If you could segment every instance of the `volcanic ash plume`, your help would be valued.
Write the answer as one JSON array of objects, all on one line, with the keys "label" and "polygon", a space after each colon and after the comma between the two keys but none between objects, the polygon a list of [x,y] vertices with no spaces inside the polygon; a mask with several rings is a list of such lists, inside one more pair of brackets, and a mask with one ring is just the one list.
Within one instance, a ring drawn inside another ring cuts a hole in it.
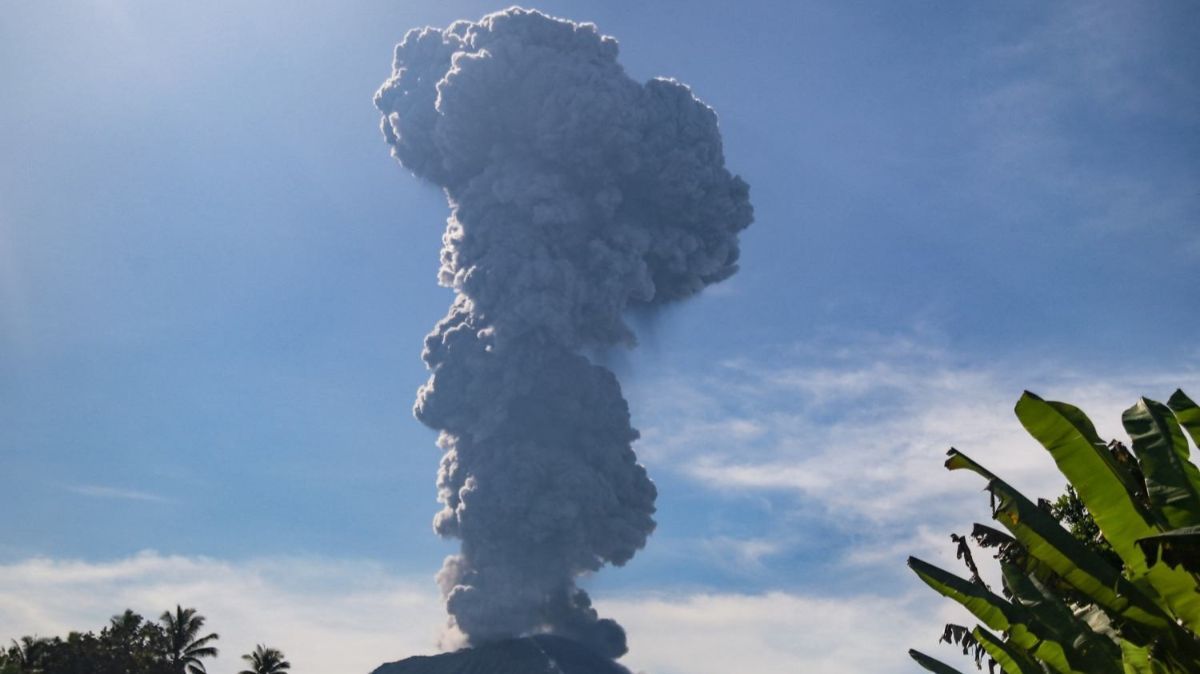
[{"label": "volcanic ash plume", "polygon": [[410,171],[444,189],[450,206],[438,280],[457,294],[448,314],[426,339],[423,357],[433,375],[418,393],[415,417],[440,432],[439,500],[445,505],[433,523],[438,534],[461,539],[461,553],[447,559],[438,577],[454,630],[474,644],[531,633],[554,633],[577,639],[614,659],[626,651],[624,631],[612,620],[600,619],[575,581],[580,575],[629,560],[653,531],[656,491],[630,446],[637,437],[616,377],[581,354],[635,342],[622,313],[685,298],[737,271],[738,233],[753,221],[747,184],[726,171],[716,115],[682,84],[661,78],[639,85],[617,63],[617,42],[595,28],[516,8],[468,22],[410,31],[396,50],[392,74],[375,97],[394,156]]}]

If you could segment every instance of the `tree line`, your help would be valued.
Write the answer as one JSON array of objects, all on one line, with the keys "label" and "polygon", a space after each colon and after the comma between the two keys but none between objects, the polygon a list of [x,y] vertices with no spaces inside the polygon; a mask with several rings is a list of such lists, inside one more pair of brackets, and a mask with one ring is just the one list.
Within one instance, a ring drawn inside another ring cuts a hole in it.
[{"label": "tree line", "polygon": [[[111,618],[109,624],[98,632],[71,632],[67,637],[39,638],[35,636],[25,636],[11,642],[11,646],[0,652],[0,674],[206,674],[204,660],[219,655],[215,643],[220,637],[215,633],[203,634],[205,618],[193,608],[177,606],[174,611],[165,611],[157,621],[151,621],[129,609]],[[279,649],[258,645],[254,652],[241,656],[249,665],[238,674],[283,674],[289,672],[291,666]]]}]

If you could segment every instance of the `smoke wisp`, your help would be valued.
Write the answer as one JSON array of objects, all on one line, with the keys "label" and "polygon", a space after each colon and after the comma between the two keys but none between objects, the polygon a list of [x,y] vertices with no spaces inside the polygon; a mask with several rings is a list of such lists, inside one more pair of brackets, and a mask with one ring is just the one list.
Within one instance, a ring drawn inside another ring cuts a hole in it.
[{"label": "smoke wisp", "polygon": [[438,576],[452,629],[473,643],[533,633],[554,633],[577,639],[613,659],[626,651],[624,631],[613,621],[599,618],[576,579],[607,564],[624,565],[653,532],[656,490],[631,448],[638,436],[614,374],[581,354],[635,343],[623,314],[686,298],[737,271],[738,233],[753,221],[746,183],[726,170],[716,115],[685,86],[669,79],[634,82],[617,62],[617,42],[590,25],[558,19],[516,7],[475,21],[409,31],[396,49],[392,75],[376,94],[384,135],[402,166],[444,190],[450,207],[438,280],[457,294],[448,314],[425,340],[423,359],[432,373],[414,404],[417,419],[438,431],[442,457],[437,483],[442,508],[433,521],[437,534],[461,539],[461,552],[448,558]]}]

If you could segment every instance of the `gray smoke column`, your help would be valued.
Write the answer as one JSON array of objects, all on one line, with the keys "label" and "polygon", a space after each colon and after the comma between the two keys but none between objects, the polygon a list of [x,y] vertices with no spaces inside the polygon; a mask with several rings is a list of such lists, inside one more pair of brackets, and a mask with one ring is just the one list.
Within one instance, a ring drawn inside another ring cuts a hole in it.
[{"label": "gray smoke column", "polygon": [[445,190],[450,207],[438,280],[457,293],[451,309],[426,339],[423,357],[432,374],[417,396],[415,416],[440,433],[438,443],[444,452],[437,482],[442,509],[433,520],[437,534],[461,539],[461,554],[447,558],[438,578],[450,616],[450,629],[475,644],[523,634],[554,633],[580,640],[613,659],[626,651],[624,631],[613,621],[599,618],[575,580],[608,564],[624,565],[653,532],[656,490],[631,448],[637,436],[616,377],[582,354],[635,343],[622,314],[685,298],[737,271],[738,233],[753,221],[746,183],[726,170],[716,115],[682,84],[665,78],[638,84],[617,64],[618,43],[595,28],[516,7],[475,21],[410,31],[396,49],[392,75],[375,95],[385,137],[402,166]]}]

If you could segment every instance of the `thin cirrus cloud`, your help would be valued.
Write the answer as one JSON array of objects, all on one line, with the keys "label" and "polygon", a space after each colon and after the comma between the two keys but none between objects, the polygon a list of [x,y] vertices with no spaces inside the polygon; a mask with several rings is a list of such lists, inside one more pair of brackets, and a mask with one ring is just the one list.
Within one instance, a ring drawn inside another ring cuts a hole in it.
[{"label": "thin cirrus cloud", "polygon": [[[236,562],[144,552],[132,557],[104,562],[34,559],[0,566],[0,634],[63,634],[70,630],[96,630],[126,606],[150,618],[177,604],[196,607],[207,619],[206,628],[219,633],[221,655],[206,666],[211,674],[231,674],[240,669],[238,656],[261,642],[283,650],[298,671],[367,673],[383,662],[435,650],[435,637],[443,617],[436,589],[429,578],[399,576],[370,561],[305,558],[276,558]],[[860,594],[828,596],[790,592],[743,593],[727,591],[618,595],[598,601],[598,608],[631,627],[631,653],[621,661],[635,671],[656,674],[727,674],[734,671],[780,674],[806,670],[834,674],[868,671],[887,673],[912,671],[903,651],[911,645],[932,647],[941,621],[964,619],[952,605],[925,591],[901,595]]]},{"label": "thin cirrus cloud", "polygon": [[979,480],[941,470],[945,452],[952,445],[976,458],[1029,494],[1050,497],[1060,492],[1064,483],[1046,452],[1027,435],[1011,410],[1023,389],[1078,405],[1090,415],[1103,437],[1124,439],[1119,414],[1141,396],[1163,399],[1178,387],[1200,391],[1200,372],[1193,370],[1141,372],[1086,372],[1046,363],[969,364],[951,352],[898,338],[843,346],[840,350],[813,351],[816,357],[792,354],[784,367],[757,360],[729,360],[703,376],[669,376],[635,389],[630,396],[645,409],[640,452],[655,470],[667,470],[716,491],[797,499],[823,508],[833,519],[914,534],[914,521],[930,526],[956,523],[965,511],[982,515]]},{"label": "thin cirrus cloud", "polygon": [[[966,109],[975,165],[987,190],[995,192],[997,210],[1040,222],[1047,212],[1037,195],[1078,207],[1074,224],[1099,235],[1123,232],[1169,231],[1179,233],[1179,224],[1191,221],[1200,204],[1194,185],[1199,175],[1188,153],[1158,152],[1155,148],[1176,149],[1195,136],[1196,124],[1189,112],[1200,102],[1200,86],[1190,73],[1196,64],[1178,61],[1178,51],[1167,43],[1169,16],[1153,6],[1127,3],[1102,2],[1051,7],[1044,22],[1018,39],[986,52],[982,68],[988,82]],[[1134,137],[1157,144],[1123,150],[1157,156],[1152,165],[1107,154],[1120,146],[1121,137]],[[1200,252],[1200,237],[1193,232],[1176,249],[1188,254]]]},{"label": "thin cirrus cloud", "polygon": [[96,498],[138,501],[161,503],[170,503],[174,500],[159,495],[143,491],[100,485],[83,485],[64,485],[65,490],[78,495]]},{"label": "thin cirrus cloud", "polygon": [[[1095,371],[1044,361],[979,363],[923,340],[900,337],[860,337],[840,344],[796,346],[789,353],[721,362],[703,375],[661,375],[636,381],[629,394],[643,435],[638,451],[655,473],[707,492],[704,522],[739,521],[739,527],[701,541],[677,541],[665,535],[647,550],[645,563],[678,558],[691,569],[702,563],[734,580],[734,588],[848,595],[869,592],[887,596],[922,590],[904,563],[910,554],[950,569],[959,569],[949,535],[969,533],[972,523],[991,521],[983,480],[964,471],[949,473],[943,467],[946,449],[954,445],[1032,497],[1054,498],[1066,485],[1046,451],[1027,435],[1012,410],[1025,387],[1045,397],[1077,404],[1091,417],[1103,437],[1125,440],[1120,414],[1141,396],[1164,399],[1177,387],[1200,392],[1200,369],[1137,371],[1119,368]],[[998,582],[998,567],[989,559],[979,559],[984,577]],[[935,630],[935,620],[925,617],[926,630]]]},{"label": "thin cirrus cloud", "polygon": [[780,553],[783,548],[783,542],[768,538],[736,538],[728,536],[716,536],[701,541],[700,548],[710,557],[720,563],[740,572],[755,572],[764,569],[764,561]]}]

